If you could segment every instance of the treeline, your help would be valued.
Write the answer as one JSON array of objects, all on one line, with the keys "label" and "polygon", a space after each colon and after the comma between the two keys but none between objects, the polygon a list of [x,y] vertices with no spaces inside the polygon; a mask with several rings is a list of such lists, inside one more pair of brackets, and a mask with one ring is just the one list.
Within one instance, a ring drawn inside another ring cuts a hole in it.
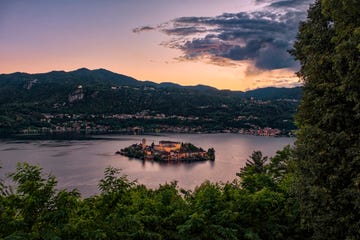
[{"label": "treeline", "polygon": [[15,172],[9,175],[16,185],[14,189],[9,188],[2,182],[0,200],[0,238],[7,239],[303,239],[308,234],[300,228],[299,208],[296,200],[291,192],[291,185],[294,179],[291,164],[291,149],[287,147],[269,160],[259,152],[254,152],[250,157],[245,167],[241,169],[237,175],[241,177],[242,181],[235,180],[227,183],[217,183],[205,182],[192,191],[179,188],[175,182],[160,185],[157,189],[150,189],[136,182],[130,181],[116,169],[110,167],[105,170],[105,175],[99,184],[100,194],[83,199],[77,190],[56,190],[56,178],[50,175],[44,175],[41,168],[24,163],[19,163]]}]

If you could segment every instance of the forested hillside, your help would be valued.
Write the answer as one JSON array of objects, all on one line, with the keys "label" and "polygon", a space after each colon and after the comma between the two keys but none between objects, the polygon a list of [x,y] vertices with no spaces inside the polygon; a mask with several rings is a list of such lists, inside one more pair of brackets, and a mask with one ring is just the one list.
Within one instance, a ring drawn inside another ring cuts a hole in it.
[{"label": "forested hillside", "polygon": [[154,129],[191,132],[233,131],[237,132],[241,129],[277,128],[285,133],[295,129],[293,118],[301,93],[301,88],[285,89],[261,89],[247,92],[223,91],[206,86],[184,86],[168,83],[157,84],[149,81],[139,81],[132,78],[102,69],[94,70],[81,69],[71,72],[62,71],[39,74],[16,73],[0,75],[0,132],[58,131],[97,130],[104,132],[111,130],[119,130],[139,126],[148,131],[154,131]]}]

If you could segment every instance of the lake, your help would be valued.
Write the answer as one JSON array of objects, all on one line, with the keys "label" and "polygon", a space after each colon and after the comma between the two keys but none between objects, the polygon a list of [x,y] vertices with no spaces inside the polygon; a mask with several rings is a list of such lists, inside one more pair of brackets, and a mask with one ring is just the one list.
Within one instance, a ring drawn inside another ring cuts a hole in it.
[{"label": "lake", "polygon": [[[5,179],[6,173],[13,172],[16,167],[16,163],[25,161],[32,164],[38,164],[43,168],[45,173],[52,173],[58,179],[58,188],[79,189],[84,198],[98,193],[98,182],[104,176],[103,172],[106,167],[111,166],[122,169],[122,173],[128,176],[129,180],[135,180],[151,188],[155,188],[162,184],[176,180],[179,186],[186,189],[192,189],[206,180],[214,181],[231,181],[236,178],[236,174],[245,164],[247,158],[255,150],[261,150],[263,155],[272,156],[286,145],[294,143],[295,138],[281,137],[268,137],[234,134],[166,134],[162,135],[125,136],[121,135],[102,136],[102,140],[38,140],[20,141],[0,140],[0,178]],[[140,143],[144,137],[149,145],[153,142],[157,145],[160,140],[190,142],[206,150],[211,147],[215,147],[216,155],[216,161],[169,164],[138,160],[115,154],[116,151],[135,143]]]}]

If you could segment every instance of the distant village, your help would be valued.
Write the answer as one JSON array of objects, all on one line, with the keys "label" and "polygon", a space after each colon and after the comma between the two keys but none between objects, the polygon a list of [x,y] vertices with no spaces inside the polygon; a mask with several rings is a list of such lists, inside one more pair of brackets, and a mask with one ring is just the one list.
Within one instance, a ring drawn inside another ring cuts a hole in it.
[{"label": "distant village", "polygon": [[[290,131],[284,130],[284,132],[277,128],[265,127],[258,126],[254,123],[258,121],[258,117],[251,115],[237,115],[231,120],[234,124],[230,127],[223,126],[217,127],[210,124],[216,120],[208,116],[191,116],[169,115],[152,111],[147,109],[133,114],[118,113],[108,114],[93,114],[89,113],[85,114],[57,113],[40,113],[37,122],[23,129],[18,129],[18,133],[26,135],[37,134],[61,134],[65,133],[78,134],[105,134],[109,133],[128,134],[132,134],[136,135],[140,134],[163,133],[236,133],[249,135],[266,136],[272,136],[291,135]],[[82,85],[78,85],[68,96],[68,101],[55,103],[52,107],[54,110],[59,109],[64,106],[84,99],[84,89]],[[250,99],[251,103],[259,105],[265,105],[270,103],[270,101],[266,101]],[[30,89],[39,82],[35,79],[29,83],[26,87]],[[200,109],[206,109],[210,106],[199,106]],[[221,107],[225,109],[229,107],[224,103]],[[112,85],[111,89],[115,90],[119,88]],[[234,127],[238,122],[241,127]]]},{"label": "distant village", "polygon": [[[248,124],[249,128],[241,128],[231,127],[219,130],[220,129],[205,129],[201,126],[195,125],[193,127],[191,123],[199,121],[199,117],[187,117],[174,115],[168,116],[164,114],[150,114],[146,111],[134,114],[69,114],[57,113],[53,114],[49,113],[43,113],[40,122],[42,122],[44,126],[36,128],[32,127],[20,130],[20,133],[25,134],[36,134],[71,133],[99,134],[114,133],[137,135],[147,133],[237,133],[249,135],[266,136],[278,136],[286,134],[279,129],[267,127],[263,128],[252,124]],[[121,128],[115,128],[109,124],[106,124],[106,121],[130,121],[134,120],[141,121],[152,120],[159,121],[172,119],[184,122],[184,125],[170,125],[162,123],[157,124],[150,127],[141,125]],[[241,120],[255,118],[251,117],[240,116],[236,118]]]},{"label": "distant village", "polygon": [[214,148],[209,148],[208,151],[205,151],[201,148],[199,148],[190,143],[184,143],[169,141],[160,141],[158,145],[153,144],[147,145],[145,137],[141,143],[132,145],[121,150],[115,153],[126,156],[144,160],[161,161],[204,161],[208,160],[215,161],[215,152]]}]

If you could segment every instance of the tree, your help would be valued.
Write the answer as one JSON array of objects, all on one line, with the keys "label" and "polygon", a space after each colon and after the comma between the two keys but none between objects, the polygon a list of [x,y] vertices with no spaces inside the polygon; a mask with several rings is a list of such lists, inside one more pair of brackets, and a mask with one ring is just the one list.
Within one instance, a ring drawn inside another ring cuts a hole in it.
[{"label": "tree", "polygon": [[298,73],[304,84],[303,98],[296,117],[296,121],[299,128],[296,144],[296,191],[300,204],[303,226],[312,233],[312,239],[359,239],[360,213],[360,89],[360,1],[350,0],[317,0],[310,8],[308,12],[308,19],[301,24],[297,39],[291,52],[301,64],[301,68]]},{"label": "tree", "polygon": [[[2,178],[0,178],[0,197],[5,196],[10,194],[11,190],[9,187],[10,186],[7,186]],[[0,166],[0,170],[2,168],[1,164]]]},{"label": "tree", "polygon": [[225,201],[224,202],[223,189],[219,184],[213,184],[207,181],[195,189],[191,197],[187,199],[190,207],[190,211],[185,222],[177,227],[182,237],[181,239],[195,239],[193,240],[202,239],[237,239],[238,234],[236,228],[236,222],[237,213],[230,210],[231,202],[233,199]]},{"label": "tree", "polygon": [[23,218],[23,221],[27,229],[30,230],[34,228],[40,228],[42,215],[48,211],[51,207],[52,199],[55,193],[55,187],[57,182],[54,176],[49,175],[47,178],[42,175],[42,170],[39,166],[35,166],[24,163],[18,163],[17,168],[15,173],[11,174],[12,179],[18,184],[17,188],[18,198],[18,207]]},{"label": "tree", "polygon": [[263,157],[261,151],[254,151],[250,157],[250,159],[247,159],[246,166],[245,168],[252,167],[254,167],[254,169],[256,173],[260,173],[264,172],[265,163],[267,162],[267,156]]},{"label": "tree", "polygon": [[282,150],[277,152],[275,156],[269,159],[263,156],[260,151],[254,151],[248,160],[246,166],[241,169],[237,176],[241,177],[241,188],[239,192],[240,196],[236,197],[235,211],[239,211],[238,224],[242,229],[241,233],[245,239],[306,239],[307,234],[300,229],[300,222],[297,199],[293,197],[291,189],[294,180],[292,166],[293,150],[288,146]]},{"label": "tree", "polygon": [[261,151],[254,151],[250,157],[250,159],[247,159],[246,166],[240,169],[240,172],[235,174],[241,178],[241,184],[242,188],[248,190],[252,192],[258,191],[265,187],[274,187],[274,184],[271,178],[267,173],[266,167],[266,163],[268,159],[267,156],[263,157]]}]

